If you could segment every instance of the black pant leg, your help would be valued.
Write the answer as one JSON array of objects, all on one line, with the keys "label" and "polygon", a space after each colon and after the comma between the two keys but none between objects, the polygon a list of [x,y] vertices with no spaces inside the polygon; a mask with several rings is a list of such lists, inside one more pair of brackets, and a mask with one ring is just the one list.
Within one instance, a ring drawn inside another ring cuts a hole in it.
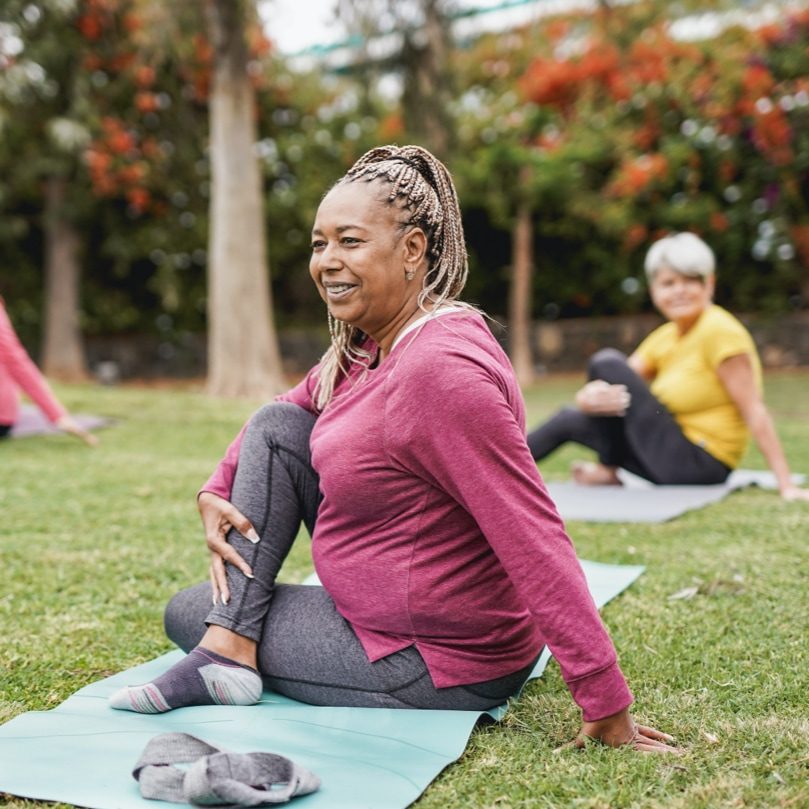
[{"label": "black pant leg", "polygon": [[624,354],[613,349],[604,349],[592,357],[587,371],[591,379],[600,379],[612,384],[624,384],[632,397],[629,407],[621,419],[625,444],[625,451],[620,466],[657,484],[714,484],[724,482],[730,471],[726,466],[687,438],[671,413],[652,393],[648,385],[629,365]]},{"label": "black pant leg", "polygon": [[589,448],[597,453],[601,462],[611,466],[621,466],[626,452],[621,419],[590,416],[573,407],[566,407],[559,411],[547,421],[527,435],[528,445],[534,459],[538,461],[546,457],[565,443],[572,442]]},{"label": "black pant leg", "polygon": [[629,365],[625,355],[615,349],[605,349],[594,354],[588,365],[588,379],[624,385],[630,393],[631,403],[623,417],[591,416],[571,407],[565,408],[528,435],[528,444],[535,460],[540,460],[568,441],[593,449],[603,465],[620,467],[658,484],[715,484],[725,481],[730,470],[704,449],[689,441],[670,412],[652,393],[647,384]]}]

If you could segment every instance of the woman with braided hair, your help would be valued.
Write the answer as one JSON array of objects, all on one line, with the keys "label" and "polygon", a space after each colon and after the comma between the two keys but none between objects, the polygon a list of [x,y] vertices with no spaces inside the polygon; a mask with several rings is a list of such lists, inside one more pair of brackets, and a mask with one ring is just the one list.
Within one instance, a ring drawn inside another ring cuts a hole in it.
[{"label": "woman with braided hair", "polygon": [[[642,751],[669,751],[670,736],[635,724],[628,711],[632,698],[564,527],[542,483],[525,441],[523,401],[510,365],[479,312],[458,300],[468,272],[458,199],[447,169],[424,148],[387,146],[368,151],[322,199],[312,230],[311,276],[327,306],[332,345],[301,383],[251,417],[197,498],[211,556],[210,581],[175,595],[165,614],[166,633],[190,654],[154,682],[122,689],[110,699],[114,708],[156,713],[189,704],[250,704],[259,700],[263,685],[295,699],[321,705],[482,710],[501,704],[520,689],[547,643],[583,713],[582,733],[612,745],[629,744]],[[276,577],[302,522],[308,527],[319,586],[276,584]]]}]

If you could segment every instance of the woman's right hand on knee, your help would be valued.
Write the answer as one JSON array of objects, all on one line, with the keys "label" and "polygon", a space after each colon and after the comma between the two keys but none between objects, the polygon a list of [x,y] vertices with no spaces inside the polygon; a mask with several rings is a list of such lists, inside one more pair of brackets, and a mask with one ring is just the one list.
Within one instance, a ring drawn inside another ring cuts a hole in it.
[{"label": "woman's right hand on knee", "polygon": [[589,382],[578,391],[575,398],[576,405],[582,412],[597,416],[623,416],[630,404],[631,396],[626,386],[621,384],[610,384],[605,381],[597,379]]},{"label": "woman's right hand on knee", "polygon": [[211,555],[210,574],[213,602],[227,604],[230,598],[225,569],[225,562],[233,565],[249,578],[253,577],[252,571],[249,565],[227,541],[227,533],[233,527],[251,542],[257,543],[260,538],[250,522],[233,504],[221,497],[210,492],[202,492],[196,500],[204,528],[206,542]]}]

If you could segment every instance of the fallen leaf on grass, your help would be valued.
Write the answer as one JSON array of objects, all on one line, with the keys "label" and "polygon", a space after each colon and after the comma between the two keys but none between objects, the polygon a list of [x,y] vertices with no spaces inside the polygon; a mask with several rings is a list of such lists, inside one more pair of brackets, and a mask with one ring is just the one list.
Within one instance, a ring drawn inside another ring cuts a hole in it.
[{"label": "fallen leaf on grass", "polygon": [[689,586],[678,591],[668,596],[668,600],[684,600],[693,598],[698,593],[699,589],[697,586]]},{"label": "fallen leaf on grass", "polygon": [[719,738],[715,735],[707,731],[703,731],[703,735],[706,740],[711,744],[719,744]]},{"label": "fallen leaf on grass", "polygon": [[687,600],[692,598],[696,595],[712,596],[716,594],[723,593],[734,595],[744,592],[743,580],[735,577],[731,580],[718,578],[706,583],[700,582],[694,585],[686,587],[668,596],[668,600]]},{"label": "fallen leaf on grass", "polygon": [[776,771],[775,770],[772,774],[774,780],[781,785],[786,785],[786,782],[784,778]]},{"label": "fallen leaf on grass", "polygon": [[712,581],[700,587],[700,592],[705,595],[713,595],[717,593],[725,593],[733,595],[744,592],[743,579],[737,579],[735,576],[730,580],[719,578]]}]

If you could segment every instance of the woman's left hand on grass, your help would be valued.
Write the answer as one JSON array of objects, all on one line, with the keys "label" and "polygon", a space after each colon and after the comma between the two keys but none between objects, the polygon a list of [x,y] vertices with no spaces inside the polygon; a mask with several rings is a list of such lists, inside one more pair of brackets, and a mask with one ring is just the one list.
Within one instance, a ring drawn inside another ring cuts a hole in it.
[{"label": "woman's left hand on grass", "polygon": [[56,423],[59,429],[82,440],[87,445],[93,447],[97,445],[99,441],[97,437],[93,435],[86,430],[70,415],[63,415]]},{"label": "woman's left hand on grass", "polygon": [[803,488],[794,485],[790,485],[781,489],[780,493],[782,498],[787,501],[809,501],[809,489]]},{"label": "woman's left hand on grass", "polygon": [[594,722],[583,722],[581,732],[573,744],[577,747],[583,747],[586,743],[586,739],[590,738],[612,747],[618,747],[630,745],[639,752],[680,754],[680,750],[672,745],[674,741],[673,737],[654,728],[636,724],[628,709],[614,715]]}]

